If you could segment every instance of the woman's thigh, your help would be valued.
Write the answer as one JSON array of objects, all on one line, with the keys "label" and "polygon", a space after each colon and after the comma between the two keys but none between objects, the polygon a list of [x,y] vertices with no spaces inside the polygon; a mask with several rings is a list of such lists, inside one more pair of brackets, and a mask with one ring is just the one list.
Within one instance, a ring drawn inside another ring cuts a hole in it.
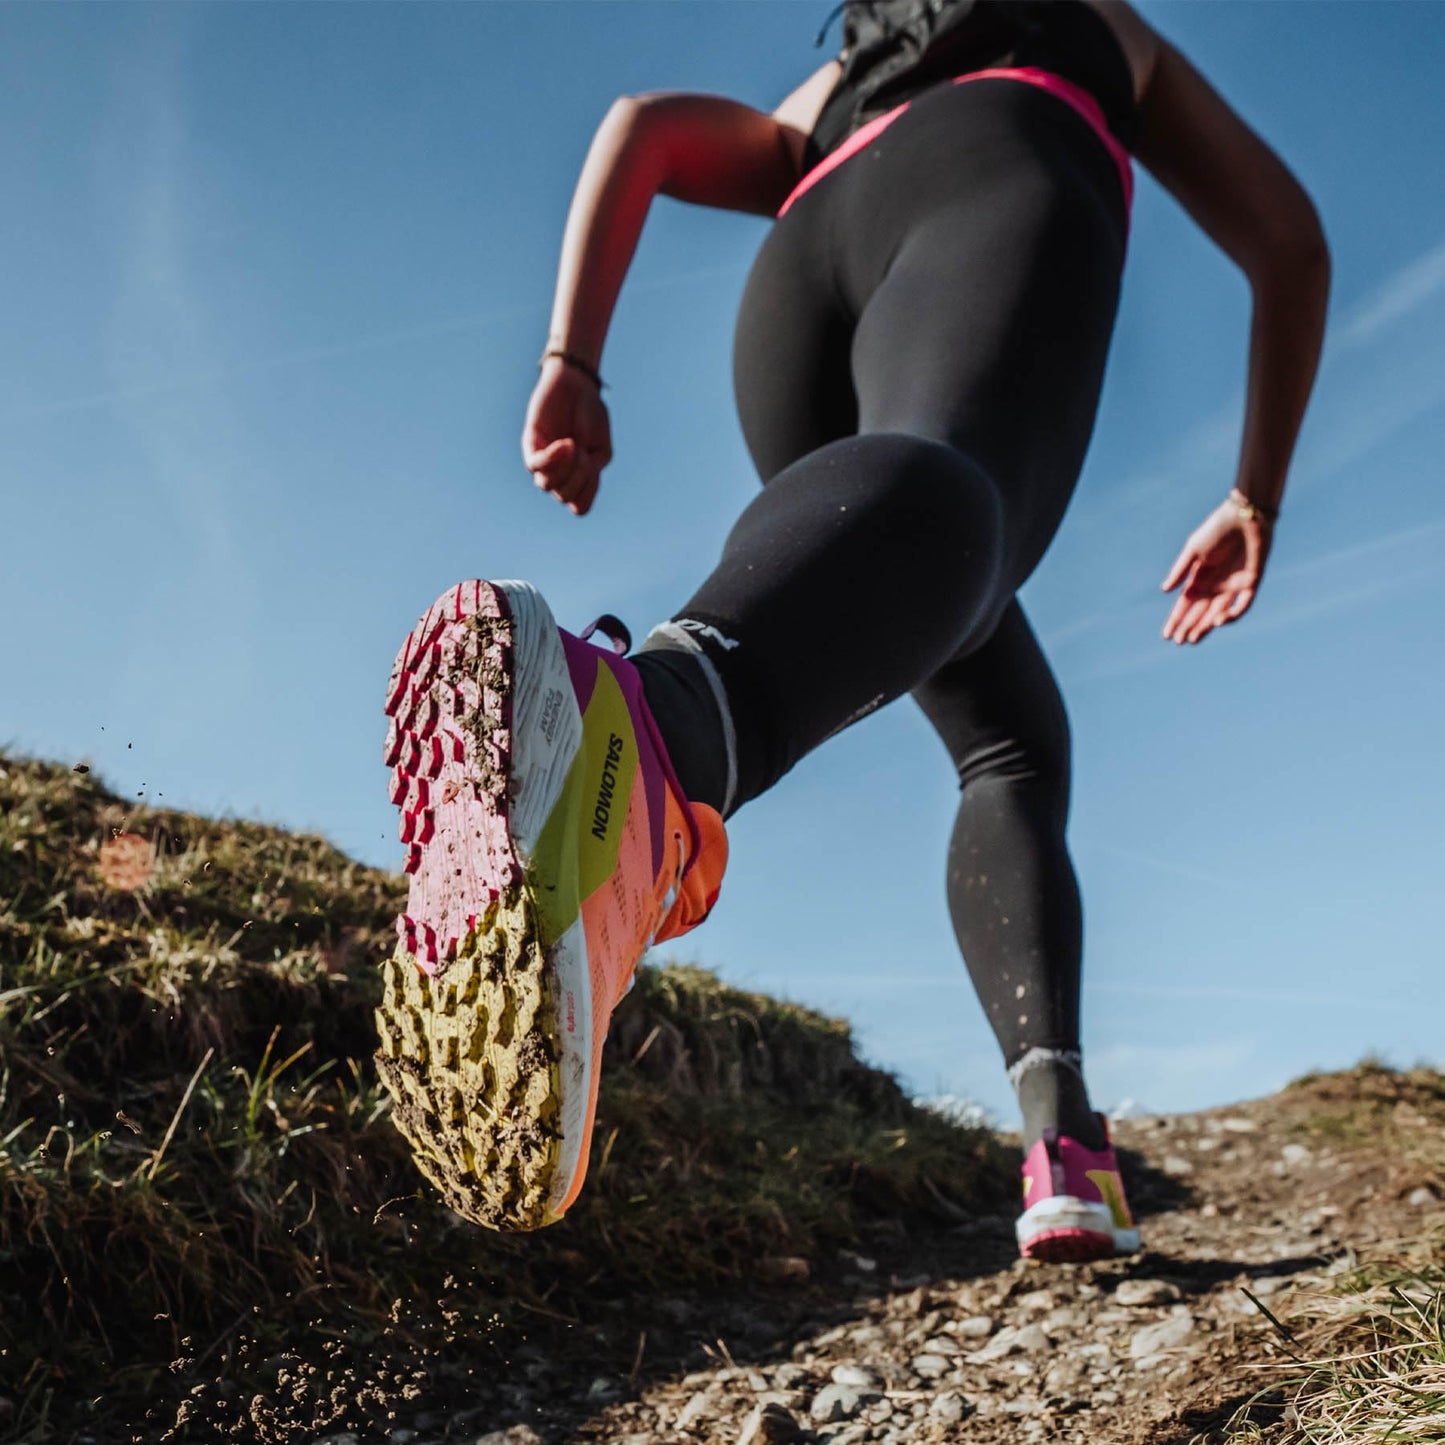
[{"label": "woman's thigh", "polygon": [[766,483],[791,463],[857,430],[857,404],[853,389],[850,354],[854,322],[832,286],[826,245],[826,203],[807,194],[768,235],[750,272],[737,319],[733,357],[735,397],[744,437],[761,480]]}]

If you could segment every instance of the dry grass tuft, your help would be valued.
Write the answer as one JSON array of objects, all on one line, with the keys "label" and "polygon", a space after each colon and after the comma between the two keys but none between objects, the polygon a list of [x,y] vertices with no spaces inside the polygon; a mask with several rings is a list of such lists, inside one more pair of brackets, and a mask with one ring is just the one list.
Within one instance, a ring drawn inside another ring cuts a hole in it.
[{"label": "dry grass tuft", "polygon": [[1297,1296],[1282,1333],[1282,1360],[1268,1368],[1275,1378],[1267,1392],[1283,1408],[1276,1423],[1264,1425],[1249,1422],[1250,1408],[1241,1411],[1227,1437],[1232,1442],[1258,1441],[1276,1445],[1413,1445],[1445,1441],[1445,1236],[1438,1235],[1405,1248],[1397,1259],[1379,1259],[1337,1279],[1334,1290]]},{"label": "dry grass tuft", "polygon": [[[1445,1440],[1445,1232],[1438,1215],[1420,1237],[1377,1252],[1334,1276],[1329,1288],[1291,1295],[1289,1317],[1276,1323],[1275,1361],[1266,1367],[1272,1383],[1236,1416],[1226,1437],[1231,1442],[1261,1441],[1273,1445],[1416,1445]],[[1317,1141],[1383,1150],[1392,1162],[1392,1173],[1380,1178],[1380,1188],[1402,1194],[1418,1189],[1442,1202],[1445,1193],[1445,1075],[1426,1067],[1397,1072],[1368,1060],[1347,1073],[1299,1079],[1282,1095],[1282,1106],[1299,1114],[1298,1132]],[[1267,1399],[1269,1421],[1251,1420]]]}]

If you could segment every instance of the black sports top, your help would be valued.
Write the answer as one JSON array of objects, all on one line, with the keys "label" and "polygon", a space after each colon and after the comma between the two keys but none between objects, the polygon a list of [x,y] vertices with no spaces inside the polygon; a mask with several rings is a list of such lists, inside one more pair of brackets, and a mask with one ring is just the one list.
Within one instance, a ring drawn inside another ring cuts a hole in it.
[{"label": "black sports top", "polygon": [[972,71],[998,67],[1032,67],[1053,72],[1083,89],[1097,101],[1110,131],[1127,150],[1137,136],[1138,118],[1132,70],[1112,27],[1084,0],[979,0],[968,20],[940,40],[924,61],[887,83],[857,114],[841,92],[848,82],[845,74],[822,109],[804,150],[803,169],[806,173],[862,125],[935,86]]}]

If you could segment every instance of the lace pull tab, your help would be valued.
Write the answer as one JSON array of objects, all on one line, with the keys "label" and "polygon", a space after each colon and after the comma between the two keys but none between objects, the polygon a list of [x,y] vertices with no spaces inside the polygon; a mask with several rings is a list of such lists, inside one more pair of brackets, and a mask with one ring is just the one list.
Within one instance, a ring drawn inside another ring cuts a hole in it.
[{"label": "lace pull tab", "polygon": [[613,651],[620,656],[624,656],[632,649],[632,638],[629,630],[623,622],[612,614],[602,614],[581,631],[580,638],[584,641],[590,640],[594,632],[600,632],[611,643]]}]

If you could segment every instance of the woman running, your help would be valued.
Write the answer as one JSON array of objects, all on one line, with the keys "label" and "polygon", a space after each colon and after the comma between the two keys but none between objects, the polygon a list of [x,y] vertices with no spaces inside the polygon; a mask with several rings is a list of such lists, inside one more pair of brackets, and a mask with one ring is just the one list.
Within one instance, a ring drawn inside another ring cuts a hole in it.
[{"label": "woman running", "polygon": [[621,625],[602,620],[612,646],[560,631],[536,590],[518,582],[466,582],[442,595],[407,638],[391,676],[387,752],[412,886],[380,1013],[381,1067],[421,1167],[465,1216],[499,1228],[533,1228],[561,1217],[583,1186],[607,1021],[647,946],[697,926],[714,902],[727,855],[723,823],[831,735],[906,693],[914,696],[954,761],[963,792],[946,871],[955,933],[1021,1103],[1025,1152],[1021,1251],[1043,1259],[1093,1259],[1139,1247],[1104,1122],[1088,1101],[1080,1054],[1081,907],[1065,839],[1070,762],[1065,706],[1016,595],[1043,556],[1067,507],[1090,439],[1117,305],[1136,156],[1247,276],[1253,295],[1246,416],[1235,485],[1186,542],[1163,584],[1178,591],[1163,637],[1191,644],[1246,613],[1258,587],[1322,340],[1330,261],[1317,215],[1302,187],[1191,65],[1122,0],[1002,0],[951,9],[952,36],[879,87],[878,12],[908,10],[907,0],[845,6],[845,48],[768,115],[717,96],[657,94],[619,99],[595,136],[566,225],[550,336],[524,425],[523,456],[537,483],[580,516],[590,509],[612,449],[598,370],[614,305],[654,195],[777,217],[751,272],[737,325],[734,381],[745,439],[765,487],[737,521],[710,576],[630,659]]}]

